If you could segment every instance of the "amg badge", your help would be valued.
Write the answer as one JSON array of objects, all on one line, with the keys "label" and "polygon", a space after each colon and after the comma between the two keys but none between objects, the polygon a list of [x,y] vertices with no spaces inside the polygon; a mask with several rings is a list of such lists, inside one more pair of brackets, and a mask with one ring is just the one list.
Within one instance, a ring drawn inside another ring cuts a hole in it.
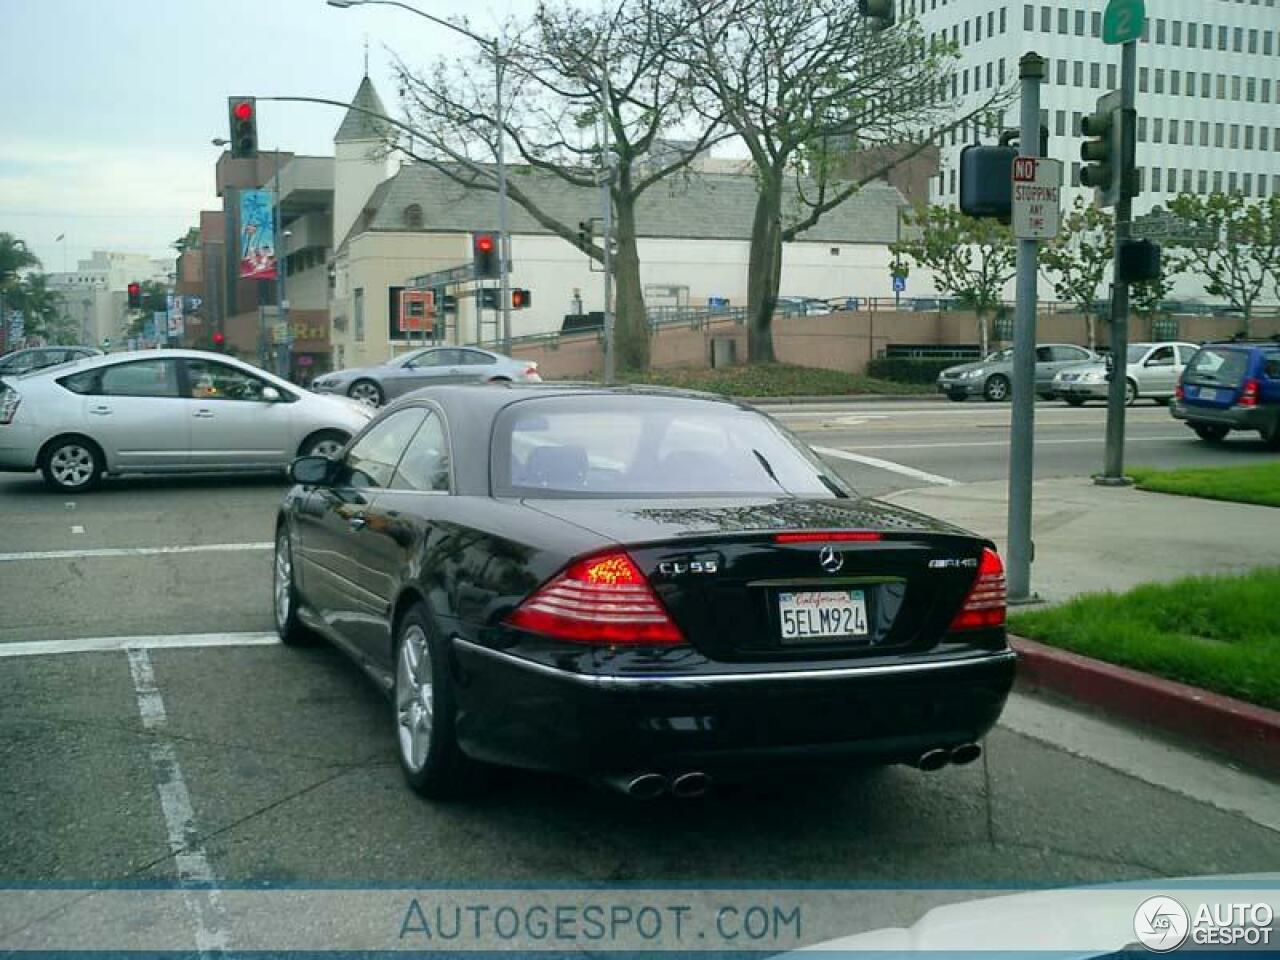
[{"label": "amg badge", "polygon": [[931,559],[928,563],[928,569],[964,569],[977,568],[979,564],[978,558],[946,558],[944,559]]}]

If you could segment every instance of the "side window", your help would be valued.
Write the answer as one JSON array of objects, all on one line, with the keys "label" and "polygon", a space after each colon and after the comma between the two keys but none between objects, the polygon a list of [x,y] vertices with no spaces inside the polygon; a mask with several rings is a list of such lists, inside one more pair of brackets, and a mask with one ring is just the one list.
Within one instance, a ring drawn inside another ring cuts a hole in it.
[{"label": "side window", "polygon": [[1275,351],[1262,354],[1263,366],[1263,375],[1269,379],[1280,380],[1280,351]]},{"label": "side window", "polygon": [[99,393],[99,383],[102,373],[102,369],[93,369],[60,379],[58,383],[75,394],[90,395]]},{"label": "side window", "polygon": [[1082,349],[1071,346],[1058,346],[1053,348],[1053,355],[1055,362],[1067,362],[1071,363],[1082,362],[1088,359],[1088,353]]},{"label": "side window", "polygon": [[347,485],[355,487],[388,487],[406,447],[426,415],[423,409],[414,407],[396,412],[378,423],[353,446],[346,458]]},{"label": "side window", "polygon": [[1036,348],[1035,361],[1038,363],[1051,362],[1053,359],[1053,348],[1041,346]]},{"label": "side window", "polygon": [[455,349],[445,348],[430,351],[419,361],[418,365],[428,367],[448,367],[457,366],[463,364],[462,351]]},{"label": "side window", "polygon": [[4,372],[9,374],[16,375],[27,372],[33,369],[37,361],[38,353],[34,352],[22,354],[9,359],[4,368]]},{"label": "side window", "polygon": [[263,389],[269,384],[257,377],[222,363],[204,360],[187,360],[186,364],[191,398],[206,400],[261,401]]},{"label": "side window", "polygon": [[1146,362],[1146,366],[1172,366],[1174,363],[1174,348],[1170,346],[1165,346],[1157,349],[1149,356]]},{"label": "side window", "polygon": [[430,413],[410,442],[390,484],[391,488],[418,491],[448,491],[450,487],[450,455],[442,423],[438,415]]},{"label": "side window", "polygon": [[102,395],[111,396],[155,397],[179,397],[176,361],[165,359],[156,359],[130,362],[103,368],[97,392]]},{"label": "side window", "polygon": [[1190,345],[1179,345],[1177,349],[1179,357],[1179,363],[1184,366],[1190,363],[1198,348]]},{"label": "side window", "polygon": [[466,365],[470,366],[489,365],[495,364],[497,360],[488,354],[473,350],[460,351],[462,354],[462,362]]}]

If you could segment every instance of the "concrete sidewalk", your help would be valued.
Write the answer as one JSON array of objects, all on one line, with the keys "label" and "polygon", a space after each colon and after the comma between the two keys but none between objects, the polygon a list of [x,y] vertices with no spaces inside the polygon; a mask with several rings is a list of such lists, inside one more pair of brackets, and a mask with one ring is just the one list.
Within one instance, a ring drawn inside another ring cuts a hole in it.
[{"label": "concrete sidewalk", "polygon": [[[1032,570],[1032,589],[1048,602],[1059,602],[1080,593],[1108,590],[1122,591],[1143,583],[1172,580],[1190,575],[1244,572],[1255,567],[1280,564],[1280,509],[1142,492],[1132,488],[1100,488],[1086,478],[1045,480],[1035,483],[1033,521],[1035,560]],[[1007,483],[1003,480],[901,491],[882,499],[949,521],[995,540],[1004,554],[1006,549]]]}]

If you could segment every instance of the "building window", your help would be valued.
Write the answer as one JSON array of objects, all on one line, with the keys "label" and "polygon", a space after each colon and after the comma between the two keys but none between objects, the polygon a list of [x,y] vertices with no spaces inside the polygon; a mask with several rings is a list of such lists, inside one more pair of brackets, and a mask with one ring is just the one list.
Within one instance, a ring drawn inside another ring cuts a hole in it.
[{"label": "building window", "polygon": [[1230,145],[1231,149],[1240,149],[1240,124],[1232,124],[1230,128]]},{"label": "building window", "polygon": [[1189,97],[1196,97],[1196,82],[1197,74],[1191,70],[1186,73],[1186,95]]},{"label": "building window", "polygon": [[1263,51],[1264,55],[1271,55],[1273,51],[1273,35],[1272,31],[1268,30],[1264,32],[1263,39]]},{"label": "building window", "polygon": [[1152,122],[1152,142],[1159,144],[1163,142],[1163,119],[1159,118],[1155,118]]},{"label": "building window", "polygon": [[1245,99],[1249,102],[1257,102],[1257,79],[1253,77],[1249,77],[1246,81]]},{"label": "building window", "polygon": [[1232,76],[1232,100],[1237,102],[1241,100],[1242,94],[1242,78],[1238,76]]},{"label": "building window", "polygon": [[1233,29],[1232,46],[1233,52],[1243,52],[1244,46],[1244,30],[1241,26]]},{"label": "building window", "polygon": [[1168,122],[1168,144],[1178,144],[1178,139],[1179,121],[1176,119],[1170,119]]},{"label": "building window", "polygon": [[1165,70],[1158,68],[1154,72],[1154,92],[1158,94],[1163,94],[1165,85]]},{"label": "building window", "polygon": [[403,213],[404,224],[407,229],[414,230],[422,229],[424,221],[422,207],[418,204],[414,203],[405,207]]},{"label": "building window", "polygon": [[1148,67],[1142,67],[1139,71],[1139,88],[1140,92],[1149,92],[1149,76],[1150,72]]},{"label": "building window", "polygon": [[1097,90],[1101,85],[1101,65],[1095,62],[1090,64],[1090,87]]},{"label": "building window", "polygon": [[357,342],[362,342],[365,338],[365,325],[364,292],[363,288],[355,288],[353,295],[353,317],[354,337]]},{"label": "building window", "polygon": [[1209,24],[1204,24],[1202,36],[1202,49],[1209,50],[1213,49],[1213,27]]},{"label": "building window", "polygon": [[1270,103],[1271,101],[1272,80],[1268,78],[1263,78],[1261,82],[1261,102],[1266,103]]},{"label": "building window", "polygon": [[1212,97],[1212,75],[1208,73],[1201,73],[1201,97],[1207,99]]},{"label": "building window", "polygon": [[1213,193],[1219,193],[1223,192],[1224,181],[1223,176],[1223,171],[1213,171]]},{"label": "building window", "polygon": [[1082,111],[1074,111],[1072,114],[1072,136],[1077,137],[1082,136]]},{"label": "building window", "polygon": [[1257,195],[1259,197],[1264,197],[1267,193],[1267,174],[1258,174]]},{"label": "building window", "polygon": [[970,23],[967,19],[963,25],[963,42],[965,46],[969,45],[971,41],[971,30]]},{"label": "building window", "polygon": [[1002,6],[999,12],[999,25],[1000,33],[1003,34],[1007,32],[1007,7]]},{"label": "building window", "polygon": [[1162,192],[1162,169],[1159,167],[1153,167],[1151,170],[1151,188],[1153,192]]},{"label": "building window", "polygon": [[1169,168],[1167,172],[1167,191],[1171,193],[1177,192],[1177,172],[1176,168]]},{"label": "building window", "polygon": [[994,83],[994,62],[988,62],[986,66],[986,87],[991,88]]},{"label": "building window", "polygon": [[1192,193],[1193,177],[1193,171],[1188,169],[1183,171],[1182,178],[1182,193]]},{"label": "building window", "polygon": [[1145,116],[1138,117],[1138,125],[1137,136],[1138,142],[1145,143],[1148,138],[1148,122]]},{"label": "building window", "polygon": [[1217,77],[1217,99],[1222,100],[1227,99],[1227,76],[1219,74]]},{"label": "building window", "polygon": [[1100,38],[1102,31],[1102,12],[1093,12],[1091,15],[1090,33],[1093,38]]},{"label": "building window", "polygon": [[1081,186],[1080,178],[1081,168],[1082,166],[1080,162],[1073,162],[1071,168],[1071,186],[1076,187]]},{"label": "building window", "polygon": [[1040,31],[1044,33],[1052,33],[1052,8],[1048,6],[1041,6]]},{"label": "building window", "polygon": [[1084,63],[1081,61],[1073,61],[1073,85],[1078,88],[1084,86]]},{"label": "building window", "polygon": [[1107,85],[1109,89],[1115,89],[1117,86],[1117,64],[1107,64]]},{"label": "building window", "polygon": [[1172,21],[1171,26],[1171,44],[1174,46],[1182,46],[1182,21]]},{"label": "building window", "polygon": [[1225,124],[1217,122],[1214,126],[1214,146],[1222,149],[1225,145]]},{"label": "building window", "polygon": [[1034,31],[1035,25],[1035,15],[1034,6],[1027,3],[1024,7],[1024,31],[1029,32]]},{"label": "building window", "polygon": [[1209,146],[1210,124],[1203,120],[1200,124],[1200,146],[1205,147]]},{"label": "building window", "polygon": [[1251,125],[1246,125],[1244,129],[1245,145],[1245,150],[1251,150],[1255,149],[1255,128]]},{"label": "building window", "polygon": [[1169,87],[1171,95],[1181,95],[1181,72],[1178,70],[1169,70]]},{"label": "building window", "polygon": [[995,33],[995,11],[990,11],[987,16],[987,35],[990,37],[994,37]]},{"label": "building window", "polygon": [[1065,86],[1067,83],[1067,60],[1059,58],[1056,64],[1056,78],[1058,85]]},{"label": "building window", "polygon": [[1004,58],[1001,58],[998,64],[998,81],[1000,86],[1003,87],[1006,82],[1006,62]]},{"label": "building window", "polygon": [[1256,28],[1249,30],[1248,39],[1248,52],[1251,54],[1258,54],[1258,46],[1259,32]]},{"label": "building window", "polygon": [[954,169],[950,171],[950,193],[954,195],[957,191],[957,174]]},{"label": "building window", "polygon": [[1167,21],[1164,19],[1158,19],[1156,22],[1156,43],[1162,45],[1167,42]]},{"label": "building window", "polygon": [[1063,138],[1066,134],[1066,113],[1062,110],[1057,110],[1055,116],[1055,135]]},{"label": "building window", "polygon": [[1086,16],[1086,12],[1083,10],[1077,10],[1074,14],[1074,36],[1081,37],[1085,36]]},{"label": "building window", "polygon": [[1194,22],[1187,23],[1187,46],[1193,48],[1197,46],[1198,42],[1198,24]]},{"label": "building window", "polygon": [[1228,40],[1229,32],[1227,26],[1220,26],[1218,29],[1218,51],[1227,51],[1228,47]]},{"label": "building window", "polygon": [[1065,8],[1058,8],[1057,31],[1059,35],[1065,35],[1069,33],[1069,11]]},{"label": "building window", "polygon": [[1228,192],[1233,194],[1238,192],[1238,174],[1235,172],[1230,172],[1228,178],[1228,183],[1227,188]]},{"label": "building window", "polygon": [[1246,197],[1252,194],[1253,188],[1253,177],[1251,173],[1245,173],[1243,176],[1243,193]]},{"label": "building window", "polygon": [[1199,170],[1197,176],[1197,192],[1202,195],[1206,194],[1208,191],[1208,173],[1204,170]]}]

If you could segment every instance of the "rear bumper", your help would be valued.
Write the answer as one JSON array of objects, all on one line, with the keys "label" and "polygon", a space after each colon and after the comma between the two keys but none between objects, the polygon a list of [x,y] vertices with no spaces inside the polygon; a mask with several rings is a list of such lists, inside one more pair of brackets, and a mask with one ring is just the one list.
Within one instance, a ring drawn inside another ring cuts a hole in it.
[{"label": "rear bumper", "polygon": [[0,425],[0,472],[22,472],[35,470],[41,441],[36,431],[31,425],[16,422],[8,424]]},{"label": "rear bumper", "polygon": [[1049,391],[1061,398],[1072,398],[1104,400],[1108,398],[1109,384],[1105,383],[1098,384],[1088,383],[1054,381]]},{"label": "rear bumper", "polygon": [[1270,430],[1280,416],[1280,407],[1248,407],[1210,408],[1187,404],[1185,401],[1174,401],[1170,406],[1171,415],[1176,419],[1186,421],[1190,427],[1199,424],[1209,424],[1227,427],[1234,430],[1255,431]]},{"label": "rear bumper", "polygon": [[815,765],[842,760],[888,762],[910,760],[933,748],[978,740],[997,721],[1014,679],[1015,655],[1007,649],[959,657],[850,668],[714,674],[688,677],[589,675],[567,671],[455,638],[453,646],[460,675],[458,733],[463,751],[481,760],[519,767],[594,774],[697,770],[721,773],[761,772],[761,765]]}]

